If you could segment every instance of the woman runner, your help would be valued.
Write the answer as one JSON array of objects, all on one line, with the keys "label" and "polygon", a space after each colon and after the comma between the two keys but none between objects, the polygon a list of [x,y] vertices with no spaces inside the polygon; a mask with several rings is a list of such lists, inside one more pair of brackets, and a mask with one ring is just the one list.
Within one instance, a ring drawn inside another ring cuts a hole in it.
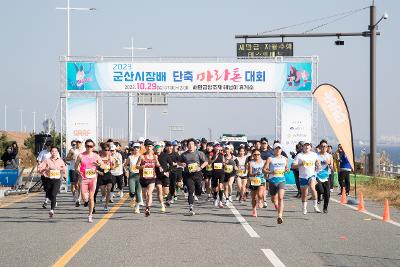
[{"label": "woman runner", "polygon": [[257,218],[257,211],[256,206],[257,202],[263,200],[265,188],[265,183],[266,181],[263,172],[264,162],[261,158],[261,154],[259,149],[254,149],[252,154],[253,160],[249,161],[248,169],[250,184],[249,188],[252,192],[252,216]]},{"label": "woman runner", "polygon": [[238,156],[235,160],[238,168],[237,174],[237,178],[236,180],[239,193],[239,201],[240,203],[246,201],[247,178],[247,161],[248,157],[246,154],[246,150],[244,147],[240,147],[238,152]]},{"label": "woman runner", "polygon": [[140,154],[140,144],[138,143],[134,143],[132,148],[130,150],[130,154],[127,159],[124,165],[124,166],[129,168],[129,179],[128,177],[129,193],[131,198],[130,203],[130,207],[134,209],[134,213],[140,213],[139,204],[142,200],[141,190],[142,190],[139,180],[140,176],[139,175],[139,170],[137,167],[137,161],[139,160]]}]

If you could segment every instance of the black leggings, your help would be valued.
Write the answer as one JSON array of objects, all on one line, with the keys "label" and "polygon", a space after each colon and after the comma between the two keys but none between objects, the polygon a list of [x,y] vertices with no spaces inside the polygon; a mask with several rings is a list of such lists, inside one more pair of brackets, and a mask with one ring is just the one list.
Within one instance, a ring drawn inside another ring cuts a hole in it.
[{"label": "black leggings", "polygon": [[47,179],[46,184],[46,197],[47,195],[51,202],[51,210],[54,210],[56,205],[56,197],[60,189],[61,181],[60,179]]},{"label": "black leggings", "polygon": [[183,178],[184,180],[184,182],[188,189],[188,201],[189,205],[193,205],[194,199],[193,192],[194,194],[195,192],[196,196],[200,196],[202,193],[202,176],[201,172],[198,172],[194,173],[185,173]]},{"label": "black leggings", "polygon": [[50,179],[42,175],[41,178],[41,180],[44,192],[45,192],[45,198],[49,199],[48,191],[47,188],[47,183],[48,185],[47,181]]},{"label": "black leggings", "polygon": [[123,184],[124,180],[123,182],[124,178],[123,175],[118,175],[120,176],[115,176],[114,175],[117,186],[118,189],[121,190],[123,189]]},{"label": "black leggings", "polygon": [[350,171],[344,170],[340,170],[339,173],[338,177],[339,181],[339,186],[340,184],[341,190],[340,192],[341,194],[343,189],[345,186],[346,194],[349,194],[350,190]]},{"label": "black leggings", "polygon": [[296,168],[296,170],[293,170],[294,178],[295,176],[295,181],[298,192],[299,193],[301,193],[300,187],[300,183],[299,172]]},{"label": "black leggings", "polygon": [[169,191],[169,199],[172,199],[174,197],[176,189],[176,185],[177,179],[178,176],[176,172],[170,172],[170,177],[169,175],[170,180]]},{"label": "black leggings", "polygon": [[323,196],[324,200],[323,208],[326,209],[328,208],[330,196],[330,182],[329,180],[324,182],[318,181],[317,187],[318,195],[318,199],[320,199],[321,195]]}]

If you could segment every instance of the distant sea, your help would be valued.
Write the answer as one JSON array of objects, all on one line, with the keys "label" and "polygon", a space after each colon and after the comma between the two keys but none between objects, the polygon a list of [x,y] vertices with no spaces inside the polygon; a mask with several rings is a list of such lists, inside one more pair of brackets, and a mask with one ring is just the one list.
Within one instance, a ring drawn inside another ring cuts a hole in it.
[{"label": "distant sea", "polygon": [[[377,152],[380,153],[383,151],[384,151],[389,154],[389,159],[396,165],[400,165],[400,145],[395,145],[397,146],[391,145],[378,145],[377,148]],[[369,146],[355,146],[354,149],[355,151],[355,155],[357,160],[360,159],[361,153],[362,151],[366,151],[366,153],[369,153]]]}]

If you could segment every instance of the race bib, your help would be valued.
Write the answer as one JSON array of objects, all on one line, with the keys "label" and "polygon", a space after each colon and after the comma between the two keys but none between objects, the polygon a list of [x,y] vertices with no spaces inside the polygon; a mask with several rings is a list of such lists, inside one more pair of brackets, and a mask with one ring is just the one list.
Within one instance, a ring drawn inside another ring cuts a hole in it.
[{"label": "race bib", "polygon": [[198,171],[198,164],[196,163],[192,163],[188,165],[188,169],[190,173],[193,173]]},{"label": "race bib", "polygon": [[240,167],[238,171],[238,175],[241,176],[245,176],[246,172],[245,168],[244,167]]},{"label": "race bib", "polygon": [[314,166],[314,162],[312,161],[305,161],[304,164],[305,167],[313,167]]},{"label": "race bib", "polygon": [[275,169],[273,173],[273,176],[276,177],[280,177],[284,176],[285,171],[281,169]]},{"label": "race bib", "polygon": [[206,171],[212,171],[212,165],[210,164],[206,166]]},{"label": "race bib", "polygon": [[85,177],[88,179],[96,178],[96,170],[94,169],[86,169],[85,172]]},{"label": "race bib", "polygon": [[233,171],[233,165],[225,165],[224,170],[226,173],[232,173]]},{"label": "race bib", "polygon": [[214,170],[221,170],[223,165],[222,163],[214,163]]},{"label": "race bib", "polygon": [[130,173],[135,173],[135,174],[139,173],[139,170],[138,170],[136,165],[131,165],[130,171],[132,172]]},{"label": "race bib", "polygon": [[59,178],[61,177],[61,173],[60,170],[50,170],[49,177],[50,178],[54,178],[52,179]]},{"label": "race bib", "polygon": [[143,171],[143,178],[153,178],[154,176],[154,169],[152,168],[144,168]]},{"label": "race bib", "polygon": [[251,185],[254,186],[260,186],[261,184],[261,179],[257,177],[252,177],[250,180]]}]

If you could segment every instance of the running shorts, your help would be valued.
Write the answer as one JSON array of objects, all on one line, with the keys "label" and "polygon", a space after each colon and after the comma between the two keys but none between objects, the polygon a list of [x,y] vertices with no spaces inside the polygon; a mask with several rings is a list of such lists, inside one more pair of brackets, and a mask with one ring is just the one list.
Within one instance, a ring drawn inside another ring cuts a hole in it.
[{"label": "running shorts", "polygon": [[284,189],[285,189],[285,182],[281,182],[277,183],[269,183],[269,193],[272,197],[273,196],[277,194],[279,190]]}]

